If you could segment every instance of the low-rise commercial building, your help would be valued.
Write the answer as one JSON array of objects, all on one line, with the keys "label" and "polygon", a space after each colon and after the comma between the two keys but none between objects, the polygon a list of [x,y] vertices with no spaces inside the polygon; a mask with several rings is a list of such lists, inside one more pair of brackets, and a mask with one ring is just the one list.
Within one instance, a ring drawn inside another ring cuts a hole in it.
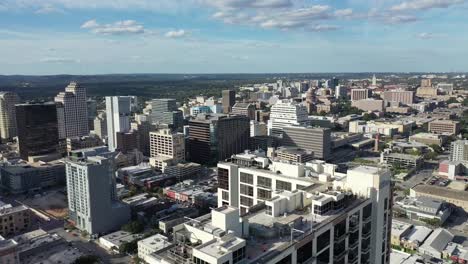
[{"label": "low-rise commercial building", "polygon": [[429,145],[436,144],[434,145],[442,146],[447,140],[447,135],[440,134],[426,133],[419,133],[409,137],[409,141],[411,141]]},{"label": "low-rise commercial building", "polygon": [[100,237],[99,240],[99,244],[104,248],[109,251],[119,252],[118,251],[119,249],[122,244],[127,243],[133,242],[133,241],[141,239],[143,236],[142,234],[132,234],[132,233],[120,230]]},{"label": "low-rise commercial building", "polygon": [[428,131],[433,133],[440,134],[456,135],[460,132],[461,126],[459,121],[447,120],[435,120],[429,123]]},{"label": "low-rise commercial building", "polygon": [[468,211],[468,192],[446,188],[447,187],[442,187],[430,185],[424,185],[420,184],[410,189],[410,197],[418,197],[423,196],[433,198],[439,200],[441,200],[454,205],[460,207],[466,211]]},{"label": "low-rise commercial building", "polygon": [[416,169],[421,167],[424,161],[422,157],[423,156],[418,156],[414,155],[398,153],[390,153],[387,151],[383,151],[381,154],[381,163],[390,164],[393,166],[396,166],[402,168],[412,169]]},{"label": "low-rise commercial building", "polygon": [[2,204],[0,207],[0,235],[5,237],[14,235],[27,230],[32,226],[32,214],[29,208],[23,205],[15,206],[10,205],[12,204]]},{"label": "low-rise commercial building", "polygon": [[0,165],[1,184],[4,189],[12,193],[22,193],[30,191],[34,191],[53,186],[64,185],[66,180],[65,171],[65,164],[60,161],[44,162],[40,162],[27,163],[23,163],[12,165],[6,164]]},{"label": "low-rise commercial building", "polygon": [[402,200],[396,202],[397,205],[405,211],[407,217],[411,220],[421,221],[423,222],[428,220],[437,221],[442,225],[448,218],[451,214],[451,210],[447,203],[443,202],[443,201],[432,198],[422,196],[420,197],[406,197]]},{"label": "low-rise commercial building", "polygon": [[371,99],[364,99],[362,100],[354,101],[352,102],[352,106],[357,108],[363,111],[368,112],[384,112],[385,108],[384,107],[384,102],[383,100]]}]

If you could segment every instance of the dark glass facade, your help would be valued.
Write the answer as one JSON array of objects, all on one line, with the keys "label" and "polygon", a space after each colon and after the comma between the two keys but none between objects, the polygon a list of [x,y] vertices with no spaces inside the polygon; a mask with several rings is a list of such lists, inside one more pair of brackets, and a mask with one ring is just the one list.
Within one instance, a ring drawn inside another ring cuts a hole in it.
[{"label": "dark glass facade", "polygon": [[21,104],[16,106],[18,132],[19,150],[21,158],[27,160],[29,156],[34,156],[50,154],[56,152],[58,148],[58,130],[56,104],[52,103],[45,103],[43,104]]}]

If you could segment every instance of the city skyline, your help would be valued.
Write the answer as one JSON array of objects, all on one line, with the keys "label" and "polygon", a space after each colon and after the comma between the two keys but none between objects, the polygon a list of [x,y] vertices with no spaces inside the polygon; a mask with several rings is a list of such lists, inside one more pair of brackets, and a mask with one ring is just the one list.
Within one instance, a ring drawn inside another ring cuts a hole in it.
[{"label": "city skyline", "polygon": [[468,71],[468,63],[462,59],[468,55],[464,48],[468,42],[468,37],[458,33],[468,29],[463,16],[468,7],[467,0],[433,0],[373,1],[351,0],[344,1],[266,0],[255,1],[233,0],[214,1],[200,0],[178,1],[101,1],[75,1],[57,0],[35,1],[31,0],[17,1],[6,0],[0,3],[0,74],[95,74],[118,73],[248,73],[301,72],[428,72]]}]

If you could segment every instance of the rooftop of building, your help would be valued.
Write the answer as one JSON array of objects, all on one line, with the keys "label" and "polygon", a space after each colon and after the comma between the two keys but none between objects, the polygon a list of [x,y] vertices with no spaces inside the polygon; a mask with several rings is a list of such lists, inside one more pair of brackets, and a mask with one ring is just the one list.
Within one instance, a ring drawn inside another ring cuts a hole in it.
[{"label": "rooftop of building", "polygon": [[426,210],[429,209],[433,211],[436,212],[443,206],[444,202],[440,200],[435,199],[428,197],[421,196],[419,197],[408,197],[408,196],[403,199],[399,201],[398,200],[398,204],[403,206],[406,207],[412,207],[415,209],[421,208],[425,208],[424,213],[430,213]]},{"label": "rooftop of building", "polygon": [[119,245],[126,242],[131,242],[137,239],[139,239],[144,235],[140,234],[133,234],[129,232],[120,230],[115,232],[114,232],[101,237],[98,239],[107,241],[115,245]]},{"label": "rooftop of building", "polygon": [[235,103],[233,107],[234,108],[247,108],[251,106],[253,106],[253,104],[249,103]]},{"label": "rooftop of building", "polygon": [[412,188],[414,191],[422,195],[427,194],[432,196],[436,196],[445,198],[453,200],[457,200],[461,201],[468,202],[468,192],[459,190],[451,189],[445,187],[441,187],[432,185],[428,185],[420,184]]},{"label": "rooftop of building", "polygon": [[437,250],[438,252],[442,252],[448,244],[448,243],[452,241],[454,237],[450,232],[445,229],[441,228],[438,228],[432,232],[430,236],[426,239],[421,247],[422,248],[430,249],[433,250]]},{"label": "rooftop of building", "polygon": [[414,227],[410,229],[409,233],[405,235],[404,240],[408,241],[409,242],[418,244],[418,245],[424,242],[427,237],[431,234],[433,230],[427,227],[423,226],[414,226]]},{"label": "rooftop of building", "polygon": [[10,204],[3,204],[0,208],[0,216],[2,216],[16,213],[28,210],[30,209],[24,205],[13,206]]},{"label": "rooftop of building", "polygon": [[412,228],[412,225],[407,223],[396,220],[393,220],[392,223],[392,227],[391,232],[392,236],[397,236],[399,237],[405,233]]},{"label": "rooftop of building", "polygon": [[220,238],[216,238],[207,243],[205,243],[194,248],[210,256],[217,258],[217,259],[233,251],[231,250],[244,244],[245,244],[245,240],[237,237],[233,235],[228,234]]},{"label": "rooftop of building", "polygon": [[160,234],[156,234],[154,235],[149,237],[138,241],[138,245],[140,245],[140,244],[146,247],[146,248],[150,248],[155,251],[165,248],[171,245],[172,245],[168,240],[168,238]]},{"label": "rooftop of building", "polygon": [[445,135],[441,134],[427,133],[426,133],[417,133],[419,134],[415,134],[410,137],[416,138],[433,139],[438,139],[443,136]]},{"label": "rooftop of building", "polygon": [[384,157],[389,157],[401,159],[408,160],[417,161],[421,159],[422,159],[422,157],[417,155],[406,154],[402,153],[384,153]]}]

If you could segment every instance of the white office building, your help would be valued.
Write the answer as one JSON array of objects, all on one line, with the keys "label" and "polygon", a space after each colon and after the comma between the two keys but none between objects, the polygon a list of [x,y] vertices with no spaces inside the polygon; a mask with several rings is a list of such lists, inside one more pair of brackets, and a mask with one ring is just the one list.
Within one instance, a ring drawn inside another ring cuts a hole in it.
[{"label": "white office building", "polygon": [[306,106],[289,100],[281,100],[272,106],[270,113],[270,119],[268,122],[268,134],[274,136],[278,137],[282,137],[283,133],[283,128],[287,126],[296,125],[304,125],[308,123],[308,112]]},{"label": "white office building", "polygon": [[69,215],[71,220],[79,230],[85,231],[90,234],[105,233],[119,228],[130,220],[130,208],[117,200],[115,179],[114,174],[114,157],[115,153],[107,152],[107,148],[97,147],[98,148],[85,149],[71,152],[69,158],[65,160],[66,166],[67,187]]},{"label": "white office building", "polygon": [[108,145],[110,151],[115,151],[117,148],[117,143],[116,132],[128,132],[130,129],[130,117],[131,113],[132,97],[126,96],[113,96],[111,97],[106,97],[106,111],[107,127]]},{"label": "white office building", "polygon": [[164,169],[165,166],[180,162],[185,161],[185,138],[183,133],[174,133],[169,129],[161,129],[155,132],[150,132],[150,163],[157,168]]},{"label": "white office building", "polygon": [[10,92],[0,92],[0,136],[2,140],[9,140],[16,136],[17,136],[16,116],[16,112],[15,105],[19,103],[19,99],[16,93]]},{"label": "white office building", "polygon": [[89,134],[88,121],[88,109],[86,94],[86,89],[82,86],[75,82],[72,82],[66,87],[64,92],[60,92],[55,98],[57,109],[57,117],[59,134],[59,138],[63,139],[71,137],[84,136]]},{"label": "white office building", "polygon": [[450,156],[450,161],[468,161],[468,140],[464,139],[466,140],[458,140],[451,143]]}]

